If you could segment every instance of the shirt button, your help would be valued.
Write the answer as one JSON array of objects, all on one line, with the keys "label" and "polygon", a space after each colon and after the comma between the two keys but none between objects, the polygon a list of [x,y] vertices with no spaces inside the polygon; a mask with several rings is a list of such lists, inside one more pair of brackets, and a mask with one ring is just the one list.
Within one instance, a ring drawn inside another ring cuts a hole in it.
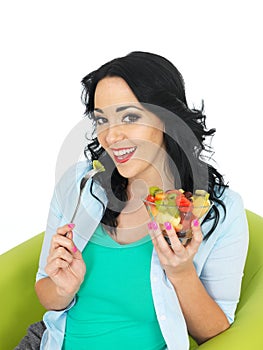
[{"label": "shirt button", "polygon": [[166,316],[165,315],[161,315],[160,318],[162,321],[166,320]]}]

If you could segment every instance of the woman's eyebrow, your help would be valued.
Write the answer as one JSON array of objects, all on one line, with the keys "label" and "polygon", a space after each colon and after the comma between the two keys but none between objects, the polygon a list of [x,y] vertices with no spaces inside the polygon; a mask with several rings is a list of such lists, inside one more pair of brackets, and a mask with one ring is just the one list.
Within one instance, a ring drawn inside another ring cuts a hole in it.
[{"label": "woman's eyebrow", "polygon": [[[132,105],[129,105],[125,106],[121,106],[117,108],[116,107],[116,112],[120,112],[127,109],[132,108],[133,108],[143,111],[143,108],[137,107],[139,106]],[[95,111],[102,114],[105,112],[101,109],[99,108],[94,108],[94,113]]]},{"label": "woman's eyebrow", "polygon": [[128,105],[126,106],[121,106],[117,108],[116,107],[116,112],[119,112],[125,110],[129,108],[133,108],[143,111],[143,109],[137,106],[132,105]]},{"label": "woman's eyebrow", "polygon": [[102,114],[104,113],[102,109],[96,108],[93,110],[96,111]]}]

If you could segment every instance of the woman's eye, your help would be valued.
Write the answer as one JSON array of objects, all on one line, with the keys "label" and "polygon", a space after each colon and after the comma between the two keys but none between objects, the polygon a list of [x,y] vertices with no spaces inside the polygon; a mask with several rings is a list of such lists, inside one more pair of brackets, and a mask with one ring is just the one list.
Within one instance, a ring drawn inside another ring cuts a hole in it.
[{"label": "woman's eye", "polygon": [[129,114],[125,115],[122,119],[123,122],[128,123],[133,123],[137,122],[140,118],[140,116],[136,114]]},{"label": "woman's eye", "polygon": [[103,125],[108,122],[107,118],[100,116],[94,116],[94,119],[97,125]]}]

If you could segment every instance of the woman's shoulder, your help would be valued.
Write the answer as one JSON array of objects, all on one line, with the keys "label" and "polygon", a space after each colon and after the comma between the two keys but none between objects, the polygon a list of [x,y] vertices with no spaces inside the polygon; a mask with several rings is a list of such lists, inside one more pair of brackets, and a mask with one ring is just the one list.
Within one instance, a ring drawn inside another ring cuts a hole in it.
[{"label": "woman's shoulder", "polygon": [[246,212],[243,200],[241,195],[230,187],[226,187],[219,197],[218,199],[221,201],[221,204],[217,202],[214,203],[218,210],[219,216],[219,220],[214,234],[219,236],[218,237],[222,238],[225,236],[231,237],[233,233],[236,236],[240,234],[246,236],[247,228],[247,223]]},{"label": "woman's shoulder", "polygon": [[231,208],[232,211],[235,207],[236,209],[240,208],[244,208],[244,204],[242,196],[238,192],[234,190],[230,187],[225,187],[222,193],[222,190],[217,188],[215,192],[218,197],[218,199],[222,201],[228,211]]},{"label": "woman's shoulder", "polygon": [[[219,198],[223,205],[215,202],[213,205],[217,207],[219,214],[218,222],[216,227],[212,233],[207,240],[203,241],[202,248],[199,250],[203,253],[197,254],[207,256],[207,251],[215,251],[221,247],[225,247],[231,244],[235,245],[236,242],[241,242],[246,248],[248,240],[248,227],[246,215],[246,211],[244,205],[243,200],[240,194],[236,191],[231,188],[226,187],[223,192]],[[206,221],[203,228],[207,233],[211,229],[212,223],[211,221]],[[218,195],[221,193],[219,191]]]},{"label": "woman's shoulder", "polygon": [[220,215],[222,220],[219,221],[219,226],[218,228],[222,227],[222,231],[220,235],[222,237],[226,236],[230,237],[234,237],[246,240],[247,238],[248,227],[247,224],[246,211],[242,197],[238,192],[228,187],[225,190],[220,199],[223,203],[225,207],[225,210],[222,209],[222,206],[220,206],[219,210],[222,215]]}]

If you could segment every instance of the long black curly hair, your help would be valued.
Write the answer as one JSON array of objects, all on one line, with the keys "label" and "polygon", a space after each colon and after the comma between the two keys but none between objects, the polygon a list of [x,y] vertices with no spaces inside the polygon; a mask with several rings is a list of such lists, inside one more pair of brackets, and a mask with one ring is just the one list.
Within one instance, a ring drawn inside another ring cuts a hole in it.
[{"label": "long black curly hair", "polygon": [[[165,129],[164,136],[164,143],[166,151],[169,156],[169,164],[175,179],[175,188],[182,188],[186,191],[192,192],[196,189],[206,189],[210,194],[210,198],[213,202],[219,204],[213,206],[205,220],[213,219],[213,224],[206,237],[212,233],[217,225],[220,217],[218,206],[222,206],[225,212],[225,207],[221,197],[227,185],[223,177],[215,168],[208,159],[212,158],[213,150],[206,142],[207,138],[214,135],[215,129],[207,129],[203,103],[200,109],[190,109],[187,104],[184,81],[182,76],[176,67],[164,57],[152,53],[135,51],[123,57],[114,59],[84,77],[82,81],[83,89],[81,98],[85,106],[85,114],[94,121],[94,96],[98,82],[105,77],[122,77],[129,86],[140,103],[147,109],[154,113],[163,121]],[[92,159],[100,159],[108,170],[96,176],[96,180],[101,184],[106,191],[108,199],[107,207],[101,222],[111,228],[111,233],[116,233],[117,221],[118,216],[124,207],[127,200],[127,191],[128,179],[120,175],[112,160],[100,145],[96,136],[96,127],[94,122],[94,130],[93,137],[88,144],[85,150],[86,156]]]}]

